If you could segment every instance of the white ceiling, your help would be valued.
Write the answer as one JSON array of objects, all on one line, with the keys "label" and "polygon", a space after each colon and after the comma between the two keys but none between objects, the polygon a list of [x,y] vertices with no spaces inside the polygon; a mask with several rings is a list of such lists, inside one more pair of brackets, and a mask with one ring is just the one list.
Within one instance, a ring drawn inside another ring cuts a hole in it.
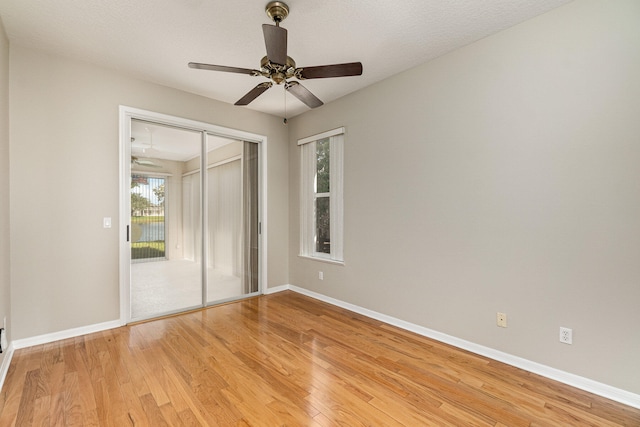
[{"label": "white ceiling", "polygon": [[[144,79],[232,104],[265,78],[245,75],[191,69],[186,66],[189,61],[256,69],[265,53],[261,24],[273,24],[264,12],[268,0],[85,0],[0,0],[0,13],[8,36],[12,43],[111,68]],[[550,10],[571,0],[285,0],[290,8],[290,15],[281,25],[288,30],[288,53],[300,67],[361,61],[364,69],[363,76],[307,80],[303,84],[326,103]],[[285,92],[281,86],[275,86],[246,107],[278,116],[285,114]],[[287,116],[292,117],[309,109],[291,95],[286,95]]]}]

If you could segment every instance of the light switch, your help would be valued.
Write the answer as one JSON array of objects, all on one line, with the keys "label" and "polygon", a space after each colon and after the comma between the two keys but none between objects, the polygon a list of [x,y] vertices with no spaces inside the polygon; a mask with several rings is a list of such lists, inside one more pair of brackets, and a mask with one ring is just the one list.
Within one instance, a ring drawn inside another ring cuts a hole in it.
[{"label": "light switch", "polygon": [[111,217],[104,217],[103,220],[103,228],[111,228],[112,224]]}]

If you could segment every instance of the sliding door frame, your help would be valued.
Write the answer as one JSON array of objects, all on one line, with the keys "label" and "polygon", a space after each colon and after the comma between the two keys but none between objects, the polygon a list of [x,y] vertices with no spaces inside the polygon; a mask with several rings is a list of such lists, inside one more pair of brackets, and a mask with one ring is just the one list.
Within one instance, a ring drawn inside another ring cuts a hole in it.
[{"label": "sliding door frame", "polygon": [[[131,139],[131,120],[134,119],[176,127],[191,131],[202,132],[202,150],[206,154],[206,135],[212,135],[245,141],[258,144],[258,176],[259,180],[258,199],[258,242],[259,252],[258,281],[258,293],[262,295],[267,275],[266,249],[267,245],[267,155],[267,136],[229,128],[207,123],[121,105],[119,109],[119,155],[120,159],[119,166],[120,193],[119,198],[120,207],[119,211],[119,262],[120,320],[123,325],[131,322],[131,277],[129,232],[131,224],[129,207],[130,201],[131,148],[129,143]],[[206,282],[202,281],[203,292],[202,307],[207,307]],[[206,155],[202,155],[201,160],[201,171],[206,169]],[[204,182],[205,173],[201,173],[201,178]],[[207,189],[201,185],[201,193]],[[206,251],[202,251],[202,256],[206,256]],[[206,244],[203,236],[203,249]],[[202,220],[207,217],[203,213]]]}]

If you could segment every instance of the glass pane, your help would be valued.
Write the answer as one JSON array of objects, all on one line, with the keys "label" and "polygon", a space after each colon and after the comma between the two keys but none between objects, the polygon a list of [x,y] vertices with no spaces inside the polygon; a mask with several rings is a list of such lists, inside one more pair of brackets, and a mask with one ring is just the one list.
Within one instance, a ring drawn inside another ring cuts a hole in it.
[{"label": "glass pane", "polygon": [[244,293],[251,293],[259,291],[259,240],[258,230],[259,226],[258,195],[258,186],[259,182],[258,175],[258,144],[254,143],[246,142],[244,144],[243,165],[243,225],[244,254],[243,259],[244,263],[243,272],[243,289]]},{"label": "glass pane", "polygon": [[257,261],[257,144],[228,139],[207,134],[207,224],[207,303],[233,299],[257,291],[257,269],[252,276],[251,265],[252,261]]},{"label": "glass pane", "polygon": [[316,142],[317,165],[316,186],[316,193],[328,193],[330,190],[330,149],[329,150],[330,145],[329,138],[325,138]]},{"label": "glass pane", "polygon": [[195,307],[202,306],[200,199],[200,168],[201,134],[148,122],[132,120],[131,129],[131,273],[131,319],[144,319]]},{"label": "glass pane", "polygon": [[330,254],[330,197],[316,197],[316,252]]},{"label": "glass pane", "polygon": [[131,226],[136,238],[131,244],[131,259],[151,261],[155,259],[165,259],[165,211],[164,206],[165,178],[148,176],[134,172],[131,177]]}]

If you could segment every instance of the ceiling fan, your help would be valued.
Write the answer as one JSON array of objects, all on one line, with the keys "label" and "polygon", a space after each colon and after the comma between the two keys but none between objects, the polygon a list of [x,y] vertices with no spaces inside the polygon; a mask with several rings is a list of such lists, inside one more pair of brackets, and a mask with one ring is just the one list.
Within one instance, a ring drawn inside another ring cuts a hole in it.
[{"label": "ceiling fan", "polygon": [[[152,161],[149,157],[141,157],[137,155],[131,155],[131,164],[146,167],[160,168],[161,166]],[[135,151],[141,151],[143,155],[147,154],[147,151],[151,150],[156,151],[153,146],[153,137],[151,131],[149,131],[150,135],[150,141],[149,148],[146,148],[144,143],[139,143],[139,147],[134,147],[138,150]],[[136,137],[131,137],[132,150],[136,142]]]},{"label": "ceiling fan", "polygon": [[162,167],[162,166],[155,163],[151,160],[148,158],[142,158],[135,156],[131,156],[131,161],[132,165],[136,165],[146,167],[158,168]]},{"label": "ceiling fan", "polygon": [[274,21],[276,25],[262,24],[267,55],[261,59],[259,70],[191,62],[187,65],[191,68],[267,77],[270,81],[260,83],[234,104],[244,106],[250,103],[272,86],[274,81],[277,85],[284,83],[285,89],[309,107],[315,108],[320,106],[324,103],[297,81],[287,81],[294,78],[298,80],[353,76],[361,75],[363,68],[360,62],[338,64],[297,68],[294,60],[287,55],[287,30],[279,25],[289,15],[289,8],[285,3],[278,1],[270,1],[266,7],[266,13]]}]

